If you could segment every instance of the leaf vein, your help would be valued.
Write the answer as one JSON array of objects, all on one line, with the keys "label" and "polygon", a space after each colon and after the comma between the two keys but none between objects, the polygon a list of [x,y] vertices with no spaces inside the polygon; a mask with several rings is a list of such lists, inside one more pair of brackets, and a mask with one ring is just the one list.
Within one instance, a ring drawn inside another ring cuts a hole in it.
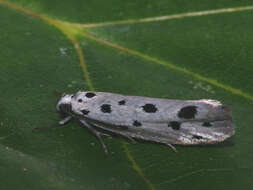
[{"label": "leaf vein", "polygon": [[[86,66],[84,57],[81,46],[74,36],[71,30],[70,31],[66,29],[66,25],[69,25],[64,22],[58,20],[52,19],[45,16],[34,13],[32,11],[19,7],[14,4],[0,0],[0,4],[2,4],[8,7],[21,12],[30,16],[38,18],[53,26],[57,28],[62,32],[70,39],[74,46],[78,54],[81,67],[84,74],[84,77],[87,83],[90,90],[94,90],[94,88],[90,79],[88,71]],[[151,190],[155,190],[155,188],[153,184],[146,178],[141,169],[136,162],[130,152],[126,144],[124,142],[123,146],[126,153],[127,158],[128,158],[133,166],[134,170],[138,173]]]},{"label": "leaf vein", "polygon": [[181,19],[189,17],[196,17],[210,15],[220,14],[245,11],[253,10],[253,6],[243,6],[241,7],[225,8],[209,10],[199,11],[194,12],[190,12],[175,14],[160,16],[154,17],[140,18],[123,20],[115,21],[104,22],[96,23],[91,23],[85,24],[73,23],[73,25],[86,28],[99,27],[115,25],[132,24],[143,23],[152,22],[156,22],[169,20],[176,19]]},{"label": "leaf vein", "polygon": [[98,42],[105,45],[130,54],[141,58],[155,63],[158,64],[163,65],[171,69],[176,71],[181,72],[201,81],[203,81],[213,85],[214,86],[221,88],[231,93],[242,97],[249,100],[253,101],[253,96],[239,89],[234,88],[230,86],[217,81],[217,80],[206,77],[194,72],[194,71],[189,70],[189,69],[178,66],[175,65],[151,56],[147,55],[135,50],[129,49],[125,47],[119,45],[100,38],[90,33],[86,30],[86,32],[82,34],[83,36]]}]

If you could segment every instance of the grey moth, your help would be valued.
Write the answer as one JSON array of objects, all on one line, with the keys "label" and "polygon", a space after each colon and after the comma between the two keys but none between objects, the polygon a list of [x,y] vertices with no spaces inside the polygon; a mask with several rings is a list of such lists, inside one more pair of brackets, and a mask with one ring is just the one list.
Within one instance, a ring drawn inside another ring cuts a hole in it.
[{"label": "grey moth", "polygon": [[67,116],[58,123],[62,125],[74,118],[78,120],[81,124],[92,132],[96,136],[107,155],[108,151],[101,137],[102,132],[108,132],[123,136],[131,140],[138,139],[160,143],[167,145],[176,151],[172,144],[186,145],[203,144],[209,144],[221,142],[230,137],[234,134],[234,125],[229,107],[221,104],[220,101],[203,99],[201,100],[180,100],[155,98],[136,96],[128,96],[119,94],[102,92],[82,92],[80,91],[75,94],[64,94],[58,102],[56,107],[57,111]]}]

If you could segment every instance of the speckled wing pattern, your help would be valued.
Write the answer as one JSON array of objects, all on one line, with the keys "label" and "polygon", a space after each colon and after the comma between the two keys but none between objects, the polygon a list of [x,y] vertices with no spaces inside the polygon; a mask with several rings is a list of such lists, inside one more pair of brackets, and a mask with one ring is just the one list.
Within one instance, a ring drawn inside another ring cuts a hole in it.
[{"label": "speckled wing pattern", "polygon": [[203,144],[221,142],[234,134],[234,126],[229,107],[223,105],[219,102],[214,100],[198,100],[190,101],[144,97],[138,96],[127,96],[119,94],[100,92],[78,92],[73,95],[64,95],[58,103],[57,109],[79,119],[82,123],[94,128],[98,128],[128,137],[167,144],[181,144],[185,145],[196,144]]}]

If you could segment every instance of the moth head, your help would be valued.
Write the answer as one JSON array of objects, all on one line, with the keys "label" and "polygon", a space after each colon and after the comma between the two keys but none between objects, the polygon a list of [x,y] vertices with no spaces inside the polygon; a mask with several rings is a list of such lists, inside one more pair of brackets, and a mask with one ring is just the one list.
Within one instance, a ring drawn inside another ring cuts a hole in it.
[{"label": "moth head", "polygon": [[71,98],[74,96],[71,94],[63,94],[59,101],[58,102],[56,108],[58,112],[65,114],[69,114],[72,110],[72,105]]},{"label": "moth head", "polygon": [[96,92],[82,92],[80,91],[75,94],[63,94],[56,107],[58,112],[65,114],[75,116],[87,115],[89,112],[89,110],[87,110],[87,103],[97,97],[96,94]]}]

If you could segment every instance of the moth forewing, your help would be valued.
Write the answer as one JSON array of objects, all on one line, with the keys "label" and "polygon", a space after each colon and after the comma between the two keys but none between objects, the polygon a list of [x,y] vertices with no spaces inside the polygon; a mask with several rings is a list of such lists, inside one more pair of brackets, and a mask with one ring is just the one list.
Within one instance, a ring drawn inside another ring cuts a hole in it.
[{"label": "moth forewing", "polygon": [[[95,130],[98,128],[118,134],[126,137],[140,139],[167,144],[203,144],[220,142],[234,134],[234,126],[231,115],[230,109],[219,102],[214,100],[197,100],[193,101],[177,100],[154,98],[135,96],[127,96],[118,94],[99,92],[78,92],[73,95],[64,95],[59,101],[57,105],[57,110],[83,121],[84,126],[88,123],[86,127]],[[95,136],[99,136],[98,132]]]}]

